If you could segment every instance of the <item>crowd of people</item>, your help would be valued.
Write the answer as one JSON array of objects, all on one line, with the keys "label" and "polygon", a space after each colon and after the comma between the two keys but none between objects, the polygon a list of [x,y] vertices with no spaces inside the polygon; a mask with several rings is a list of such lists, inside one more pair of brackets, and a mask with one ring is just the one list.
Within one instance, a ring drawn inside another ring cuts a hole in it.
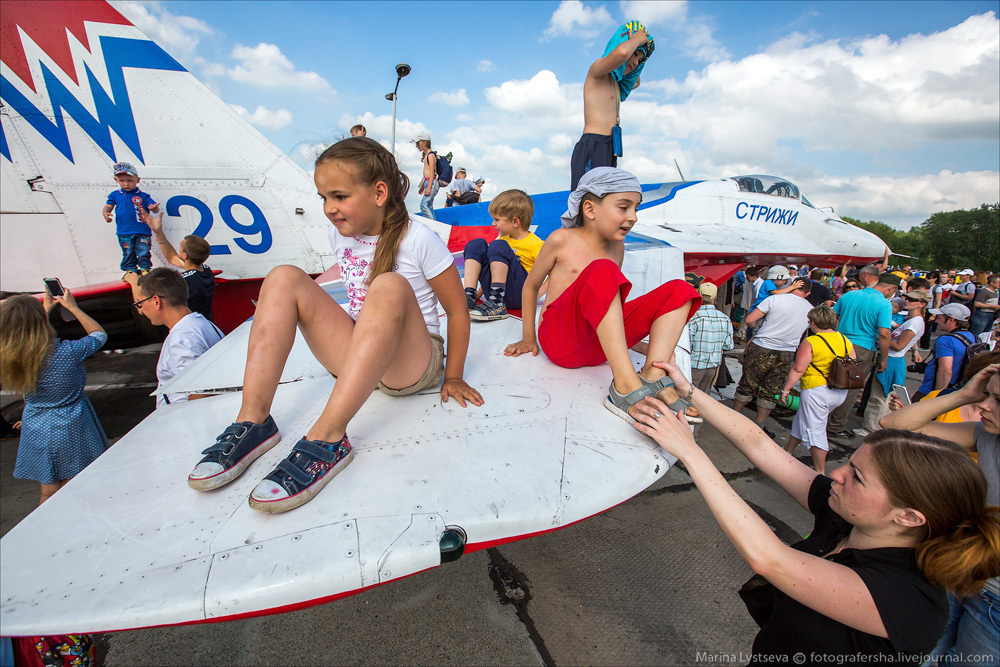
[{"label": "crowd of people", "polygon": [[[999,661],[1000,489],[1000,364],[996,363],[998,275],[938,272],[888,271],[888,263],[826,271],[795,266],[746,267],[734,281],[737,297],[719,306],[717,285],[673,280],[630,300],[631,282],[622,272],[625,238],[635,223],[643,189],[633,174],[594,161],[607,152],[614,163],[614,138],[595,140],[611,122],[609,101],[594,101],[606,87],[623,101],[654,48],[643,25],[631,21],[618,30],[583,86],[588,125],[573,157],[573,185],[560,228],[543,241],[531,233],[532,199],[520,189],[502,192],[489,205],[500,238],[467,246],[465,282],[441,237],[404,208],[410,182],[386,147],[359,132],[327,148],[316,160],[314,178],[330,227],[327,234],[349,295],[345,310],[304,271],[291,265],[272,268],[263,283],[251,329],[241,403],[232,423],[201,454],[186,482],[201,492],[226,486],[282,439],[270,412],[281,372],[298,330],[317,359],[337,378],[326,405],[306,433],[248,495],[251,508],[277,514],[306,504],[349,465],[354,455],[347,428],[374,391],[400,398],[434,388],[443,400],[482,406],[483,396],[464,379],[472,320],[502,320],[510,309],[522,307],[522,337],[505,348],[507,357],[544,353],[551,362],[567,369],[608,364],[611,379],[603,406],[682,462],[721,528],[755,574],[739,592],[759,627],[750,662],[864,662],[986,664]],[[0,304],[0,384],[26,396],[16,475],[40,481],[43,501],[105,450],[108,441],[85,395],[82,360],[103,346],[107,334],[77,306],[70,291],[58,296],[47,291],[42,301],[23,295]],[[153,199],[137,194],[138,174],[122,162],[114,172],[121,191],[107,204],[129,224],[118,236],[138,312],[169,331],[156,372],[161,384],[222,337],[191,297],[190,277],[206,283],[205,255],[194,238],[164,257],[178,269],[152,269],[146,255],[153,236],[166,243]],[[816,519],[810,535],[787,546],[733,489],[699,445],[690,425],[709,424]],[[422,155],[421,213],[432,218],[442,161],[423,134],[414,140]],[[733,408],[710,397],[711,388],[735,342],[745,343]],[[923,364],[920,344],[933,321],[939,334],[927,351],[924,387],[905,404],[906,357]],[[783,448],[765,424],[778,404],[791,405],[796,384],[800,388],[791,437]],[[56,306],[71,312],[88,333],[81,341],[59,341],[47,317]],[[829,438],[848,440],[863,437],[846,464],[826,473]],[[687,326],[691,334],[694,383],[675,364],[675,349]],[[865,430],[847,431],[847,416],[860,396]],[[800,442],[810,449],[811,466],[791,455]],[[447,343],[440,333],[439,305],[446,313]],[[629,350],[645,356],[637,372]],[[186,397],[164,395],[163,406]],[[754,402],[754,420],[741,413]]]}]

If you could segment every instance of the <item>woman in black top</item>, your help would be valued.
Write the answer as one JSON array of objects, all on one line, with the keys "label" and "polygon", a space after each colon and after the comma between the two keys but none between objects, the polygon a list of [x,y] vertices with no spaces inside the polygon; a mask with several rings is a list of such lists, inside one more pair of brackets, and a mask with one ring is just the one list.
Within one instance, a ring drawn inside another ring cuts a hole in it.
[{"label": "woman in black top", "polygon": [[761,629],[754,641],[752,664],[781,662],[793,664],[844,664],[848,662],[920,664],[941,635],[949,615],[945,591],[975,592],[986,578],[1000,573],[1000,509],[985,507],[987,484],[978,467],[953,443],[909,431],[881,430],[869,436],[846,464],[825,477],[791,456],[746,418],[694,388],[675,365],[656,363],[668,373],[678,391],[756,466],[817,518],[811,535],[793,547],[785,545],[727,483],[710,459],[696,444],[683,416],[672,415],[664,403],[652,398],[642,402],[636,427],[682,461],[718,522],[745,561],[758,574],[739,592]]}]

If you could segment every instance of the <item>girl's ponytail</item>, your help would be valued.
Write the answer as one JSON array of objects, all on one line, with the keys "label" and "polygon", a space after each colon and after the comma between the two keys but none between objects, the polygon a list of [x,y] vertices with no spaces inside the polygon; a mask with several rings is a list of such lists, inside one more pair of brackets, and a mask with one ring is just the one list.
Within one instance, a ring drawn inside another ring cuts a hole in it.
[{"label": "girl's ponytail", "polygon": [[400,171],[393,154],[375,140],[365,137],[350,137],[327,148],[316,160],[316,166],[329,162],[340,162],[354,169],[356,182],[371,186],[380,180],[388,185],[388,194],[385,204],[385,214],[378,243],[366,281],[369,285],[379,274],[393,271],[400,245],[409,227],[409,215],[405,206],[405,200],[409,187],[409,178]]}]

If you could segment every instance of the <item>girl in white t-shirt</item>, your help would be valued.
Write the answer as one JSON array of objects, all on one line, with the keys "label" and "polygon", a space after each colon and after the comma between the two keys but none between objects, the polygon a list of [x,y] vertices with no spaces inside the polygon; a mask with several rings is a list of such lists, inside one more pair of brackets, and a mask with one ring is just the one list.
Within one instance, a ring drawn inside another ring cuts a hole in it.
[{"label": "girl in white t-shirt", "polygon": [[[326,215],[332,224],[330,239],[349,297],[347,312],[302,270],[293,266],[280,266],[270,271],[262,286],[251,331],[241,407],[236,422],[225,430],[188,478],[190,486],[199,490],[218,488],[239,476],[247,466],[281,439],[269,409],[298,327],[315,357],[338,379],[322,414],[286,458],[250,493],[250,507],[268,513],[284,512],[308,501],[352,460],[353,452],[345,428],[376,387],[391,395],[406,395],[435,386],[444,378],[440,391],[442,402],[454,397],[462,406],[483,404],[480,394],[462,379],[470,332],[470,320],[460,275],[444,242],[424,224],[410,218],[403,203],[410,184],[390,152],[374,140],[359,137],[343,140],[327,149],[316,161],[314,178]],[[437,308],[439,301],[447,314],[448,350],[446,366]]]}]

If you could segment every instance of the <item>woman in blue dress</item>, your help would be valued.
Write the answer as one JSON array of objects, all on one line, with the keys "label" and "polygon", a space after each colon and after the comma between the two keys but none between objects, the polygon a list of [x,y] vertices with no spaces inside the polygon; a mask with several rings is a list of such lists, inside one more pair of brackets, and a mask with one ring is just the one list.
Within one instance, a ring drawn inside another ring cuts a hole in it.
[{"label": "woman in blue dress", "polygon": [[[100,455],[108,446],[107,438],[90,401],[82,392],[87,378],[82,361],[100,349],[107,340],[107,335],[101,326],[78,307],[71,293],[67,289],[62,297],[53,297],[46,291],[43,303],[30,296],[18,296],[5,300],[0,307],[0,383],[5,389],[23,393],[25,399],[14,478],[37,480],[41,485],[41,504]],[[59,304],[74,315],[88,335],[73,341],[59,340],[47,316]]]}]

